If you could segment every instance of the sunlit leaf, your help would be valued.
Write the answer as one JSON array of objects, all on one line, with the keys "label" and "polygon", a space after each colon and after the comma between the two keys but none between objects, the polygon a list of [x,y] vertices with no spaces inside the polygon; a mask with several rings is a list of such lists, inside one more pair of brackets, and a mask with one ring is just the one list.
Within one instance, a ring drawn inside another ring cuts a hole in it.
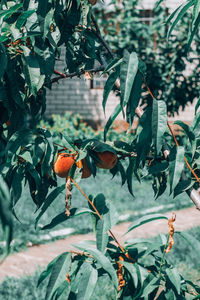
[{"label": "sunlit leaf", "polygon": [[158,155],[162,147],[163,141],[163,136],[167,128],[167,109],[166,104],[165,102],[161,100],[157,101],[158,100],[153,99],[152,118],[152,139],[155,146],[157,155]]},{"label": "sunlit leaf", "polygon": [[178,147],[178,149],[175,145],[174,148],[171,150],[169,162],[169,171],[170,189],[170,194],[174,190],[178,183],[180,179],[182,171],[184,167],[184,148],[181,146]]}]

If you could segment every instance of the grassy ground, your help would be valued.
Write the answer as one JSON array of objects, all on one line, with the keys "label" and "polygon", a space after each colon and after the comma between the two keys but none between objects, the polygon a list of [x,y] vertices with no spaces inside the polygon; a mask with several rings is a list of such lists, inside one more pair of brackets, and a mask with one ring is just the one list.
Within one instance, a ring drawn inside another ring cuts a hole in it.
[{"label": "grassy ground", "polygon": [[[117,176],[111,181],[112,175],[102,169],[95,179],[91,177],[80,182],[80,186],[87,195],[91,194],[96,195],[99,193],[104,193],[105,197],[113,203],[119,215],[120,216],[129,214],[129,220],[134,220],[136,212],[143,212],[144,210],[163,205],[163,209],[167,210],[164,206],[172,203],[176,204],[174,209],[184,208],[185,205],[190,206],[190,200],[186,194],[183,194],[174,199],[167,192],[155,201],[153,197],[153,191],[151,186],[151,182],[146,180],[141,184],[136,181],[134,183],[134,190],[135,198],[129,194],[126,184],[121,188],[121,179]],[[41,243],[41,236],[49,232],[49,230],[41,231],[39,227],[36,231],[34,225],[36,215],[35,210],[35,206],[29,194],[27,189],[22,198],[16,205],[16,213],[21,223],[15,219],[14,222],[14,239],[16,240],[11,249],[15,251],[20,249],[30,241],[31,243],[36,244]],[[55,230],[63,228],[74,228],[76,233],[85,233],[91,231],[91,223],[89,215],[83,215],[66,221],[51,230]],[[63,192],[51,205],[39,221],[39,225],[42,226],[50,223],[51,219],[65,210],[65,193]],[[75,186],[72,192],[72,207],[88,207],[87,201]],[[60,180],[58,184],[63,184],[65,180]]]},{"label": "grassy ground", "polygon": [[[45,290],[48,282],[44,282],[38,290],[36,287],[37,281],[41,270],[39,270],[31,276],[26,277],[22,277],[19,279],[10,277],[4,280],[0,285],[0,299],[13,300],[13,299],[24,300],[33,300],[37,299],[44,300],[45,298]],[[169,261],[173,262],[173,265],[176,265],[181,273],[186,279],[194,281],[196,284],[200,284],[200,261],[198,256],[199,254],[194,252],[190,245],[183,241],[179,236],[175,236],[175,243],[172,250],[168,255]],[[107,299],[112,300],[112,292],[110,288],[105,281],[105,286],[104,290],[98,289],[95,292],[95,300],[103,300]],[[186,232],[190,233],[194,237],[200,240],[200,227],[196,227],[189,231]],[[186,299],[191,299],[190,297]]]}]

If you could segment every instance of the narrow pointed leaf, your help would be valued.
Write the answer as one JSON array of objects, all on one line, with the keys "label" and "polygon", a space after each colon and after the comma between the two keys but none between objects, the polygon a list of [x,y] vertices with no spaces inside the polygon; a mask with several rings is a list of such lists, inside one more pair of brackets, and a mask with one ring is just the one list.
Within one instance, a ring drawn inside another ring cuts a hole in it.
[{"label": "narrow pointed leaf", "polygon": [[176,145],[171,151],[170,155],[169,168],[169,172],[170,190],[170,194],[174,190],[178,183],[180,179],[182,171],[184,167],[184,148],[181,146],[180,145],[177,149]]},{"label": "narrow pointed leaf", "polygon": [[133,119],[135,115],[135,110],[137,107],[139,103],[141,95],[142,89],[141,90],[143,81],[142,74],[138,72],[137,72],[131,91],[129,100],[127,104],[126,115],[127,121],[129,124],[130,127],[132,125]]},{"label": "narrow pointed leaf", "polygon": [[200,106],[200,97],[199,97],[195,106],[195,116],[197,113],[197,111]]},{"label": "narrow pointed leaf", "polygon": [[158,155],[162,147],[163,140],[163,136],[167,128],[167,111],[166,104],[165,102],[161,100],[157,101],[156,99],[153,99],[152,119],[152,139],[156,149],[156,152]]},{"label": "narrow pointed leaf", "polygon": [[0,42],[0,67],[1,65],[0,70],[0,79],[3,76],[7,66],[7,60],[6,51],[4,46],[3,43]]},{"label": "narrow pointed leaf", "polygon": [[62,283],[66,278],[66,275],[69,271],[71,264],[71,253],[64,253],[64,254],[60,256],[54,265],[52,269],[52,270],[48,284],[46,294],[45,300],[50,300],[55,291]]},{"label": "narrow pointed leaf", "polygon": [[127,104],[130,96],[133,83],[138,70],[138,58],[136,53],[132,51],[131,55],[126,49],[124,52],[123,61],[120,67],[120,79],[121,99],[121,104],[123,104],[123,106]]},{"label": "narrow pointed leaf", "polygon": [[12,233],[13,229],[12,216],[10,205],[10,195],[8,187],[2,176],[0,174],[0,219],[2,226],[6,243],[6,247],[2,258],[3,259],[9,254],[10,248],[10,243],[12,239]]},{"label": "narrow pointed leaf", "polygon": [[41,228],[41,230],[51,229],[65,221],[71,218],[87,213],[93,213],[93,211],[87,208],[72,208],[70,211],[70,215],[69,217],[63,212],[59,214],[55,217],[52,219],[50,223]]},{"label": "narrow pointed leaf", "polygon": [[108,98],[109,95],[119,75],[119,68],[117,71],[113,72],[111,72],[105,84],[103,94],[103,100],[102,104],[104,112],[105,114],[105,108]]},{"label": "narrow pointed leaf", "polygon": [[91,298],[97,282],[98,277],[98,273],[96,269],[95,269],[89,264],[87,264],[84,270],[84,272],[81,278],[80,283],[78,288],[78,292],[76,300],[92,300],[92,298]]},{"label": "narrow pointed leaf", "polygon": [[190,7],[194,4],[195,0],[191,0],[189,1],[188,1],[180,6],[179,9],[177,9],[175,14],[174,14],[172,19],[168,19],[168,21],[171,20],[172,22],[171,26],[169,28],[167,36],[167,38],[168,40],[170,36],[177,23],[180,21]]},{"label": "narrow pointed leaf", "polygon": [[117,276],[115,270],[112,265],[108,258],[104,255],[98,250],[94,248],[89,247],[85,246],[87,245],[81,246],[81,244],[76,244],[78,245],[73,245],[77,248],[83,251],[85,251],[92,255],[94,258],[101,266],[110,276],[113,282],[116,289],[118,288],[118,281]]},{"label": "narrow pointed leaf", "polygon": [[63,253],[53,259],[48,265],[45,270],[41,273],[37,283],[37,287],[49,276],[52,271],[54,265],[60,257],[66,254]]},{"label": "narrow pointed leaf", "polygon": [[115,108],[113,112],[109,118],[104,128],[104,140],[106,140],[106,136],[109,129],[112,124],[121,111],[122,109],[121,105],[119,103]]},{"label": "narrow pointed leaf", "polygon": [[181,278],[179,274],[177,269],[173,268],[174,269],[168,268],[167,267],[166,272],[167,276],[172,285],[174,286],[178,294],[180,294],[181,284]]},{"label": "narrow pointed leaf", "polygon": [[41,217],[45,212],[47,209],[58,196],[65,188],[65,184],[62,185],[56,188],[49,194],[40,210],[38,216],[36,218],[35,222],[35,226],[37,226],[38,222]]},{"label": "narrow pointed leaf", "polygon": [[195,34],[199,31],[198,30],[200,22],[200,12],[196,20],[195,21],[194,26],[188,37],[188,44],[187,46],[189,52],[191,45],[191,44]]},{"label": "narrow pointed leaf", "polygon": [[117,67],[122,63],[123,59],[121,58],[122,59],[115,58],[112,62],[111,60],[111,64],[110,62],[102,73],[101,75],[106,74],[104,73],[108,73],[113,69]]},{"label": "narrow pointed leaf", "polygon": [[168,220],[169,219],[165,216],[161,214],[152,214],[150,215],[144,216],[137,220],[132,223],[129,227],[126,233],[124,234],[126,234],[136,228],[142,225],[150,222],[155,220],[164,219]]},{"label": "narrow pointed leaf", "polygon": [[176,231],[176,235],[177,234],[180,236],[186,241],[187,245],[189,245],[194,251],[195,255],[198,255],[200,259],[200,241],[196,238],[190,234],[186,232],[182,232]]}]

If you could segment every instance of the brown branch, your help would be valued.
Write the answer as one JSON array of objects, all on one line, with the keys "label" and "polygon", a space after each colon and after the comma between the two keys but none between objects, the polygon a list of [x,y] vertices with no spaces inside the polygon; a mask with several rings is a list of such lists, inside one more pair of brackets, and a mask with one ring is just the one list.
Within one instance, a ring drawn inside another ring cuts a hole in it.
[{"label": "brown branch", "polygon": [[[52,83],[58,82],[60,79],[71,78],[75,77],[79,77],[84,74],[85,74],[85,72],[93,73],[97,73],[103,71],[104,71],[105,67],[101,66],[93,69],[87,70],[82,70],[78,72],[68,73],[60,73],[61,75],[56,77],[51,80],[51,84]],[[45,83],[44,85],[46,86],[47,84]]]}]

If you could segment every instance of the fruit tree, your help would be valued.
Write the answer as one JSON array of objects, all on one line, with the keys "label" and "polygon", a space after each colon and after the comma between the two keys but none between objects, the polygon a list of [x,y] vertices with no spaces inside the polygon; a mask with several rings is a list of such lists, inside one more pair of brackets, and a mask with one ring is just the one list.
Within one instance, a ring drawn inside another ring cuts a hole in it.
[{"label": "fruit tree", "polygon": [[[134,194],[133,177],[140,181],[149,174],[156,199],[162,195],[168,186],[171,194],[176,195],[186,192],[196,207],[200,210],[200,201],[198,192],[200,171],[199,164],[200,152],[199,141],[200,101],[197,102],[194,119],[190,126],[180,121],[175,122],[183,129],[184,140],[175,136],[171,127],[167,120],[167,91],[160,93],[156,82],[151,83],[157,86],[151,90],[149,77],[150,71],[148,53],[143,54],[135,47],[123,47],[122,51],[112,51],[102,23],[101,15],[96,10],[96,5],[102,6],[101,1],[83,0],[2,0],[0,6],[0,167],[1,174],[0,189],[0,217],[7,244],[4,256],[9,253],[9,245],[12,239],[12,220],[15,216],[15,205],[20,199],[26,184],[37,209],[35,221],[36,228],[41,217],[61,192],[66,191],[64,202],[66,206],[62,214],[55,216],[45,228],[52,228],[60,223],[83,214],[91,215],[96,239],[96,247],[87,243],[76,244],[78,250],[64,253],[54,259],[40,276],[38,284],[48,279],[46,299],[92,299],[97,285],[103,289],[105,281],[112,287],[114,299],[181,299],[185,299],[189,293],[199,298],[200,288],[182,277],[174,266],[168,263],[167,254],[172,249],[174,231],[173,224],[175,216],[168,220],[169,232],[168,236],[162,236],[159,243],[151,243],[144,247],[145,240],[136,240],[121,246],[111,228],[116,222],[109,203],[103,194],[88,196],[80,188],[77,182],[91,175],[95,176],[99,168],[104,168],[114,176],[119,173],[122,179],[122,185],[127,184],[130,194]],[[111,90],[115,91],[120,99],[104,128],[104,141],[95,138],[85,139],[73,139],[59,133],[52,133],[48,130],[38,126],[38,122],[45,112],[46,104],[46,90],[59,81],[86,74],[93,74],[100,72],[107,75],[102,104],[105,111]],[[199,12],[200,0],[188,0],[169,16],[165,25],[161,17],[159,25],[168,33],[163,37],[173,49],[173,33],[188,10],[192,8],[192,16],[185,21],[189,24],[187,48],[182,55],[186,57],[193,45],[194,39],[199,36],[200,16]],[[107,134],[113,122],[121,112],[130,126],[129,133],[132,138],[130,143],[119,140],[111,141],[107,140]],[[88,201],[88,206],[84,208],[73,207],[72,188],[78,188]],[[162,214],[153,214],[134,221],[128,231],[153,220],[168,219]],[[65,70],[55,70],[55,62],[59,57],[61,45],[66,50]],[[183,85],[186,79],[183,75],[181,83],[175,80],[177,86],[173,87],[173,93],[180,88],[179,83]],[[135,134],[131,130],[134,119],[138,119],[138,125]],[[64,184],[58,186],[57,175],[66,179]],[[194,238],[186,234],[182,237],[192,244]],[[127,25],[130,20],[128,13],[123,20]],[[170,75],[163,74],[163,80],[170,81]],[[143,97],[149,98],[141,108]],[[126,39],[126,31],[119,39]]]}]

